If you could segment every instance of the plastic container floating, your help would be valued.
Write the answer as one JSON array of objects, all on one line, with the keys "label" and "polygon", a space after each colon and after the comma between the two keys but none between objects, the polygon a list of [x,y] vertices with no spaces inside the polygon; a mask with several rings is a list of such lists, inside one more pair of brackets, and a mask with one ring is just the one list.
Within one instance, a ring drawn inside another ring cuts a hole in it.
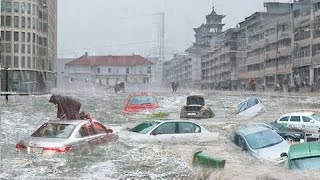
[{"label": "plastic container floating", "polygon": [[206,154],[201,151],[197,152],[193,155],[192,165],[194,166],[197,166],[207,168],[224,168],[225,164],[225,160],[224,160],[217,158],[213,157],[210,155]]}]

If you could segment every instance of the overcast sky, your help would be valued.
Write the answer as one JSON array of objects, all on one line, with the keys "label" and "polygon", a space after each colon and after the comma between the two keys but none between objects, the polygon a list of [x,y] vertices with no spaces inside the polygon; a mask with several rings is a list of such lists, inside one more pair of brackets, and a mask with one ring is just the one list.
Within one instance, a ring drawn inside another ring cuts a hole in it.
[{"label": "overcast sky", "polygon": [[[164,11],[165,15],[165,48],[166,58],[170,57],[174,53],[182,53],[195,41],[193,28],[205,23],[205,16],[211,12],[213,3],[218,14],[226,15],[222,22],[226,24],[224,29],[234,27],[246,17],[257,11],[264,11],[263,3],[267,0],[167,0],[58,0],[58,57],[77,57],[83,54],[87,51],[91,55],[107,55],[112,54],[116,55],[136,53],[145,56],[158,56],[159,42],[159,36],[161,20],[159,13]],[[274,0],[280,2],[290,2],[290,0]]]}]

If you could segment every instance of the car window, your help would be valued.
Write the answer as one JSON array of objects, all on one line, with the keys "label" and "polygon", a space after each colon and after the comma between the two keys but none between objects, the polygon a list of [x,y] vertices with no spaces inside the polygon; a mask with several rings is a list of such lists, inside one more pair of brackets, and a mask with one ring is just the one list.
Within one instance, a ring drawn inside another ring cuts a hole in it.
[{"label": "car window", "polygon": [[278,121],[284,122],[287,122],[289,119],[289,117],[287,116],[283,117]]},{"label": "car window", "polygon": [[45,123],[39,128],[30,136],[34,137],[38,137],[53,138],[61,138],[65,139],[70,137],[76,126],[75,125],[65,124],[49,123]]},{"label": "car window", "polygon": [[300,122],[300,116],[291,116],[290,121],[291,122]]},{"label": "car window", "polygon": [[246,145],[245,141],[242,136],[238,135],[240,134],[235,134],[234,139],[234,143],[238,146],[242,148],[246,147]]},{"label": "car window", "polygon": [[129,104],[138,104],[136,105],[143,104],[156,104],[157,102],[157,101],[154,97],[150,96],[135,96],[131,98],[129,102]]},{"label": "car window", "polygon": [[277,144],[283,141],[282,137],[273,131],[269,129],[267,130],[262,131],[247,135],[246,138],[249,145],[252,149],[257,149],[269,147]]},{"label": "car window", "polygon": [[186,122],[179,122],[178,125],[178,133],[200,133],[201,130],[199,126],[195,124]]},{"label": "car window", "polygon": [[93,122],[94,129],[97,134],[101,134],[106,133],[106,128],[101,124],[97,122]]},{"label": "car window", "polygon": [[93,126],[94,125],[90,123],[86,123],[88,124],[83,125],[80,130],[79,133],[80,133],[82,137],[94,135],[95,133]]},{"label": "car window", "polygon": [[320,115],[318,114],[314,114],[310,117],[313,117],[315,120],[320,121]]},{"label": "car window", "polygon": [[169,123],[165,123],[161,125],[152,132],[152,134],[172,134],[176,133],[176,123],[172,122],[167,122]]},{"label": "car window", "polygon": [[310,120],[313,120],[311,118],[304,116],[302,116],[303,122],[310,122]]}]

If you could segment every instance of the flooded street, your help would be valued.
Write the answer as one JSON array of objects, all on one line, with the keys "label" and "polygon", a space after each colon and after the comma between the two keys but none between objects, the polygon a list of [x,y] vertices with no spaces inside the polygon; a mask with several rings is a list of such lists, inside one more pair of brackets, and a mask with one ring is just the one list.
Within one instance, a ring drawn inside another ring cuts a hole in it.
[{"label": "flooded street", "polygon": [[[249,119],[238,119],[234,114],[236,105],[251,94],[247,92],[202,92],[205,96],[206,103],[214,112],[216,117],[203,120],[194,120],[211,131],[219,133],[219,138],[206,143],[154,144],[145,144],[130,142],[123,140],[121,135],[125,128],[149,118],[150,113],[128,116],[121,113],[125,100],[129,93],[89,93],[72,94],[82,102],[82,110],[91,114],[92,117],[117,130],[120,136],[119,141],[98,148],[91,154],[79,156],[64,155],[60,157],[49,158],[38,155],[15,152],[15,144],[22,138],[31,134],[35,129],[48,120],[56,117],[56,108],[48,101],[50,96],[21,96],[9,97],[9,102],[5,104],[3,96],[1,102],[1,166],[0,179],[49,179],[76,179],[167,179],[199,179],[206,176],[212,179],[318,179],[318,171],[290,171],[282,166],[259,161],[237,148],[229,139],[233,129],[247,123],[275,121],[279,116],[285,113],[297,111],[318,111],[320,107],[319,94],[287,94],[261,93],[253,94],[264,103],[266,111],[255,118]],[[185,103],[188,93],[182,92],[173,93],[169,92],[154,92],[161,104],[160,111],[169,113],[170,118],[179,118],[180,109]],[[202,170],[192,167],[192,154],[200,150],[213,156],[226,160],[225,169],[216,171]]]}]

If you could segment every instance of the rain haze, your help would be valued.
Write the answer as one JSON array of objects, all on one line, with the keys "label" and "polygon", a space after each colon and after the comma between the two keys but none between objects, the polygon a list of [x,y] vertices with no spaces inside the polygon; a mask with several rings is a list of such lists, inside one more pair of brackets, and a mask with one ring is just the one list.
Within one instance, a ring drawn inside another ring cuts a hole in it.
[{"label": "rain haze", "polygon": [[[263,3],[266,0],[214,0],[128,0],[60,0],[58,3],[58,20],[59,24],[58,29],[58,55],[61,57],[77,57],[81,55],[86,51],[91,55],[124,54],[130,54],[134,53],[146,56],[158,56],[159,40],[159,35],[161,27],[161,21],[160,12],[165,12],[165,57],[169,58],[176,53],[183,53],[185,49],[192,45],[194,41],[194,33],[193,28],[199,27],[203,23],[205,23],[205,16],[211,12],[214,3],[216,13],[226,15],[223,21],[225,24],[224,31],[228,28],[234,27],[246,17],[258,11],[264,11]],[[279,2],[289,2],[289,0],[284,0]]]}]

